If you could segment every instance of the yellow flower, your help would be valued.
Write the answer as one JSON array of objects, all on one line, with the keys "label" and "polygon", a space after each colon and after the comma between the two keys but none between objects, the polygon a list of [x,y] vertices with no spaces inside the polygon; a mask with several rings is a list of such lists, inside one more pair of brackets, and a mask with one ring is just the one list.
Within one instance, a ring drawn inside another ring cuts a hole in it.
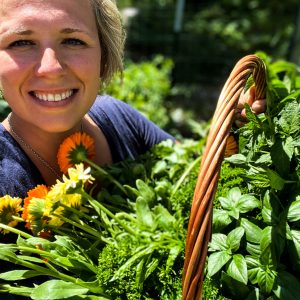
[{"label": "yellow flower", "polygon": [[[18,222],[18,221],[13,218],[15,216],[19,217],[22,210],[22,200],[21,198],[17,198],[7,195],[5,196],[0,198],[0,223],[13,227],[17,226]],[[8,233],[8,231],[0,229],[0,232],[5,233],[3,234]]]},{"label": "yellow flower", "polygon": [[62,181],[58,180],[55,185],[53,185],[51,189],[47,195],[47,198],[51,198],[52,202],[62,201],[63,198],[68,194],[72,194],[77,192],[84,188],[86,184],[92,183],[94,179],[90,173],[91,169],[90,168],[84,169],[84,165],[82,163],[77,165],[73,168],[68,168],[68,176],[63,175]]},{"label": "yellow flower", "polygon": [[89,135],[85,133],[77,132],[72,135],[64,140],[62,144],[60,145],[57,156],[58,164],[61,170],[65,174],[67,174],[68,169],[76,164],[81,162],[87,158],[91,160],[96,156],[94,141]]},{"label": "yellow flower", "polygon": [[59,216],[62,215],[63,215],[64,208],[62,206],[58,206],[57,208],[50,212],[52,213],[49,215],[48,224],[52,226],[59,227],[63,225],[64,223]]},{"label": "yellow flower", "polygon": [[30,219],[28,215],[28,207],[30,203],[30,202],[33,198],[37,198],[42,199],[46,196],[48,192],[48,188],[44,185],[39,185],[32,189],[27,192],[27,196],[24,200],[24,206],[22,216],[22,218],[28,223],[24,226],[30,229],[31,225],[30,224]]},{"label": "yellow flower", "polygon": [[35,234],[37,234],[41,231],[45,230],[49,221],[50,217],[49,216],[49,211],[51,211],[52,204],[44,198],[36,198],[32,197],[27,207],[27,227],[32,230]]},{"label": "yellow flower", "polygon": [[61,181],[57,180],[56,184],[52,186],[48,194],[47,193],[47,198],[52,200],[51,201],[54,203],[58,202],[63,197],[67,194],[69,189],[70,189],[70,185],[69,182],[65,181]]},{"label": "yellow flower", "polygon": [[66,196],[62,199],[61,203],[69,207],[75,208],[78,209],[81,207],[82,203],[82,198],[80,194],[74,193],[75,194],[71,194],[65,195]]},{"label": "yellow flower", "polygon": [[76,164],[75,168],[71,168],[68,170],[69,180],[75,184],[77,185],[77,183],[82,182],[84,186],[87,183],[92,183],[94,179],[90,173],[91,172],[91,168],[89,167],[85,169],[84,170],[84,165],[81,163],[77,165]]},{"label": "yellow flower", "polygon": [[93,178],[90,174],[90,168],[84,169],[84,164],[79,164],[72,168],[67,169],[69,177],[63,174],[63,181],[56,180],[58,181],[49,190],[46,186],[40,185],[28,192],[27,198],[25,198],[25,205],[22,217],[27,222],[26,227],[32,230],[36,234],[42,236],[44,233],[48,236],[52,226],[59,227],[65,223],[60,217],[63,216],[68,218],[72,213],[65,209],[65,206],[77,209],[81,211],[86,211],[87,209],[82,206],[82,197],[80,193],[86,183],[92,183]]},{"label": "yellow flower", "polygon": [[[51,233],[48,226],[53,218],[52,214],[53,212],[55,202],[58,202],[58,199],[54,200],[47,196],[50,192],[48,188],[44,185],[39,185],[31,190],[27,192],[27,196],[24,200],[24,209],[22,217],[26,222],[26,227],[31,230],[36,234],[40,236],[50,236]],[[61,221],[53,222],[59,226],[60,226],[64,223]]]},{"label": "yellow flower", "polygon": [[233,135],[229,135],[229,137],[228,137],[226,142],[225,155],[223,156],[228,157],[234,154],[238,153],[238,145]]}]

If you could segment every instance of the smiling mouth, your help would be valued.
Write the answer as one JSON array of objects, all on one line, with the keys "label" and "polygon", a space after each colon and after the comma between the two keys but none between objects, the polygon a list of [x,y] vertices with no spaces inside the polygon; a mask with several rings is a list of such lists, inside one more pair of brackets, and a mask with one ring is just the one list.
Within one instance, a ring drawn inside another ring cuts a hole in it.
[{"label": "smiling mouth", "polygon": [[69,98],[75,94],[78,90],[74,89],[70,89],[72,90],[67,90],[63,92],[59,93],[40,92],[34,91],[30,92],[31,95],[38,99],[42,101],[53,102],[57,102],[65,100]]}]

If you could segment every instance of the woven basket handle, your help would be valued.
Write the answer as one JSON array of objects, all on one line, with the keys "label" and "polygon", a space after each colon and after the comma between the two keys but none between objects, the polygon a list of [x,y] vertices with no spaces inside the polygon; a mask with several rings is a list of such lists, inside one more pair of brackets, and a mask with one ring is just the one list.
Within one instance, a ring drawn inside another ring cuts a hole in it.
[{"label": "woven basket handle", "polygon": [[207,254],[208,244],[211,238],[212,226],[212,206],[220,171],[221,165],[223,160],[226,143],[233,121],[236,107],[247,80],[252,73],[256,89],[256,99],[265,99],[266,73],[265,64],[260,58],[255,55],[248,55],[237,62],[225,84],[221,92],[212,121],[205,149],[203,155],[194,194],[190,216],[186,243],[184,268],[183,273],[183,280],[182,299],[187,300],[202,299],[202,285],[204,277],[204,267]]}]

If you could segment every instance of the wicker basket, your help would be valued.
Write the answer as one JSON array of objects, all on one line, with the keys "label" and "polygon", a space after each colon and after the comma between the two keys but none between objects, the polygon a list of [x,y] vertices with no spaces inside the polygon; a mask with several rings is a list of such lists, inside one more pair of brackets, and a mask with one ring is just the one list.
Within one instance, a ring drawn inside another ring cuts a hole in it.
[{"label": "wicker basket", "polygon": [[233,121],[235,109],[241,93],[244,88],[248,78],[252,73],[256,89],[256,98],[261,99],[265,98],[266,72],[264,63],[260,58],[255,55],[248,55],[237,62],[223,88],[221,92],[213,118],[208,136],[207,143],[203,155],[193,199],[189,222],[186,244],[186,249],[183,276],[182,300],[187,300],[202,299],[202,287],[204,276],[204,270],[208,246],[211,237],[212,229],[212,205],[216,189],[227,140]]}]

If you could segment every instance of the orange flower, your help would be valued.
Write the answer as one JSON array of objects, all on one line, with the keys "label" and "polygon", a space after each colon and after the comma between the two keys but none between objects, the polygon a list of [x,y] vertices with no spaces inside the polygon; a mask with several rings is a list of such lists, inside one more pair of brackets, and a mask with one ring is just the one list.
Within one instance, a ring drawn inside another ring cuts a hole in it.
[{"label": "orange flower", "polygon": [[28,207],[30,203],[31,199],[35,198],[42,199],[46,196],[49,190],[48,189],[45,185],[39,185],[34,188],[30,190],[27,192],[27,196],[24,200],[24,205],[23,209],[22,218],[27,222],[25,226],[25,227],[30,229],[31,227],[30,220],[28,213]]},{"label": "orange flower", "polygon": [[238,145],[233,135],[229,135],[228,139],[227,137],[225,152],[225,157],[228,157],[232,155],[237,153],[238,151]]},{"label": "orange flower", "polygon": [[96,156],[94,141],[90,136],[85,133],[77,132],[72,135],[64,140],[60,146],[57,154],[58,164],[61,170],[65,174],[67,174],[68,169],[81,162],[86,158],[91,160]]}]

